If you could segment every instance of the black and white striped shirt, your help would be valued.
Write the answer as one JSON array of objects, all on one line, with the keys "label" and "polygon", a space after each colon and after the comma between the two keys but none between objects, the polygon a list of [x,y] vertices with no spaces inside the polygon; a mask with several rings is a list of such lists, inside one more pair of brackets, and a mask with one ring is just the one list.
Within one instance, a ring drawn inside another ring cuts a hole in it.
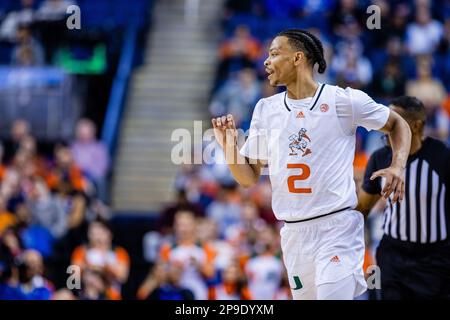
[{"label": "black and white striped shirt", "polygon": [[[393,195],[388,199],[384,214],[384,233],[393,238],[404,241],[425,244],[446,240],[449,232],[450,200],[450,150],[443,142],[427,137],[423,142],[422,148],[416,153],[408,158],[405,177],[405,196],[403,201],[393,204],[391,200]],[[378,178],[371,182],[370,178],[373,172],[387,167],[391,164],[392,154],[390,147],[385,147],[376,151],[371,157],[367,166],[362,189],[371,194],[380,194],[384,183],[384,179]]]}]

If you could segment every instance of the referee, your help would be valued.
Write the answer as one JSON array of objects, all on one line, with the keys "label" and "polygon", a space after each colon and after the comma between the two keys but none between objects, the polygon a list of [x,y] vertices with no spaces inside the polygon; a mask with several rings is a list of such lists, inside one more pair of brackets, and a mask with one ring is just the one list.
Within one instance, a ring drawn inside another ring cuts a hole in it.
[{"label": "referee", "polygon": [[[423,133],[426,116],[424,107],[421,101],[414,97],[402,96],[392,101],[390,108],[400,114],[409,124],[412,134],[411,148],[405,172],[405,195],[402,201],[394,202],[392,196],[388,198],[384,214],[384,234],[376,253],[377,262],[381,272],[381,291],[382,299],[450,299],[450,243],[449,238],[450,194],[450,150],[444,143],[429,137],[424,137]],[[374,205],[382,196],[386,182],[380,178],[372,178],[373,173],[390,165],[393,151],[387,146],[374,152],[369,161],[366,170],[357,210],[367,216]]]}]

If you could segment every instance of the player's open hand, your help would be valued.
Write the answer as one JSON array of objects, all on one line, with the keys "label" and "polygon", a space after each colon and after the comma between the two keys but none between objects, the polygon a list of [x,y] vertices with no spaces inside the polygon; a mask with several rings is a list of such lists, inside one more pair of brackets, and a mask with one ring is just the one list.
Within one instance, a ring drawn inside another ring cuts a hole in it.
[{"label": "player's open hand", "polygon": [[399,168],[395,167],[390,167],[383,169],[379,170],[373,173],[370,179],[373,180],[379,177],[384,177],[386,181],[384,186],[381,192],[382,198],[388,199],[393,192],[393,198],[392,200],[394,204],[398,201],[402,201],[404,196],[405,189],[405,185],[403,175],[403,170]]},{"label": "player's open hand", "polygon": [[215,137],[219,144],[223,148],[228,147],[232,147],[236,146],[237,142],[237,132],[234,120],[232,115],[228,114],[227,116],[223,116],[212,119],[212,123],[214,130]]}]

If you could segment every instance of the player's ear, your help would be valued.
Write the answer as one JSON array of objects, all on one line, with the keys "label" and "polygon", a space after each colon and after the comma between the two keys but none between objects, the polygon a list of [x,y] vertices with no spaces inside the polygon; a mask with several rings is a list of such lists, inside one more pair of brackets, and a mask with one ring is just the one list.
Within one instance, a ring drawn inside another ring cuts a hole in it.
[{"label": "player's ear", "polygon": [[413,133],[418,133],[422,131],[424,124],[425,123],[421,120],[415,120],[410,123],[410,128]]},{"label": "player's ear", "polygon": [[294,57],[294,65],[298,66],[305,57],[304,53],[300,51],[296,51],[298,52],[295,52]]}]

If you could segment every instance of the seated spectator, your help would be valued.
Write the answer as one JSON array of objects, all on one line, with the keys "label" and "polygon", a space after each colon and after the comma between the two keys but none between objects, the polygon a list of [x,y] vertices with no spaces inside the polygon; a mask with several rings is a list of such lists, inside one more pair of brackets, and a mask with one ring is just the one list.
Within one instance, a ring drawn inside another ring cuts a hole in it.
[{"label": "seated spectator", "polygon": [[248,261],[245,267],[245,272],[248,278],[250,292],[253,299],[262,300],[272,300],[278,289],[284,270],[283,264],[277,256],[279,241],[277,241],[273,227],[266,226],[258,235],[257,242],[255,243],[256,255]]},{"label": "seated spectator", "polygon": [[363,50],[360,41],[345,41],[338,45],[337,53],[333,58],[331,65],[332,71],[336,74],[336,78],[338,85],[344,88],[347,87],[351,87],[357,89],[361,89],[368,85],[372,78],[372,68],[371,63],[367,58],[362,55]]},{"label": "seated spectator", "polygon": [[54,239],[49,230],[43,226],[38,224],[33,221],[31,214],[28,208],[25,203],[21,203],[16,206],[16,213],[17,225],[16,227],[19,233],[22,242],[25,249],[32,249],[39,252],[44,258],[48,258],[53,253]]},{"label": "seated spectator", "polygon": [[31,28],[26,25],[21,25],[18,29],[16,38],[17,42],[12,54],[11,64],[17,66],[38,66],[44,64],[44,53],[42,48],[38,41],[35,40],[32,35]]},{"label": "seated spectator", "polygon": [[13,263],[16,258],[20,257],[24,250],[22,242],[20,237],[17,231],[14,227],[10,227],[5,230],[0,238],[0,256],[4,262],[9,263]]},{"label": "seated spectator", "polygon": [[226,229],[234,225],[237,225],[241,220],[241,208],[236,194],[238,185],[234,184],[229,186],[227,185],[222,186],[216,198],[206,209],[207,217],[213,220],[219,227],[219,233],[221,237],[224,237]]},{"label": "seated spectator", "polygon": [[81,286],[81,290],[78,295],[78,300],[112,300],[108,297],[107,288],[107,284],[108,282],[103,272],[94,269],[88,268],[84,268],[81,275],[81,280],[82,284]]},{"label": "seated spectator", "polygon": [[389,60],[383,68],[383,69],[376,73],[371,85],[372,87],[371,89],[374,95],[375,96],[387,102],[393,99],[394,97],[402,95],[405,91],[406,79],[401,69],[400,61],[394,60]]},{"label": "seated spectator", "polygon": [[204,247],[210,247],[215,252],[213,261],[215,269],[220,272],[222,270],[227,266],[229,262],[235,255],[235,253],[231,245],[225,241],[220,239],[218,231],[218,226],[213,220],[206,218],[197,218],[197,238],[198,242]]},{"label": "seated spectator", "polygon": [[17,266],[11,261],[6,261],[0,254],[0,300],[26,300],[26,297],[20,289],[18,285],[19,282],[18,277],[18,273]]},{"label": "seated spectator", "polygon": [[200,217],[205,215],[203,208],[195,203],[190,202],[187,198],[186,191],[184,190],[178,190],[176,201],[172,204],[170,204],[162,210],[158,224],[158,231],[164,236],[173,233],[174,219],[177,212],[182,211],[188,211],[193,212],[196,216]]},{"label": "seated spectator", "polygon": [[213,285],[209,287],[208,298],[210,300],[251,300],[252,297],[247,285],[245,276],[240,268],[239,263],[236,261],[231,260],[221,273],[221,279],[220,283]]},{"label": "seated spectator", "polygon": [[213,98],[209,108],[212,116],[217,117],[229,113],[233,114],[237,128],[243,129],[244,131],[248,129],[253,111],[255,105],[261,96],[261,85],[257,80],[255,71],[250,68],[246,68],[238,72],[236,79],[232,78],[226,81]]},{"label": "seated spectator", "polygon": [[432,68],[432,60],[430,56],[419,56],[417,59],[417,79],[408,81],[406,87],[406,94],[412,96],[416,97],[423,102],[426,109],[427,117],[426,134],[441,140],[446,140],[448,136],[449,125],[449,121],[444,112],[442,106],[447,94],[445,88],[440,80],[436,78],[433,78],[431,70]]},{"label": "seated spectator", "polygon": [[52,235],[55,239],[59,239],[67,232],[68,224],[68,217],[71,215],[66,213],[64,199],[51,193],[46,184],[42,179],[37,178],[33,182],[33,186],[27,204],[31,212],[32,222],[42,226],[49,230]]},{"label": "seated spectator", "polygon": [[25,138],[31,135],[31,130],[29,122],[27,120],[18,118],[20,119],[15,120],[11,125],[9,141],[4,142],[4,163],[9,163],[19,149],[21,144],[21,141]]},{"label": "seated spectator", "polygon": [[261,50],[261,46],[258,40],[257,40],[252,36],[248,27],[244,25],[241,25],[236,28],[233,36],[222,43],[219,49],[219,58],[220,60],[218,73],[219,83],[228,76],[230,72],[236,71],[248,66],[252,66],[259,58]]},{"label": "seated spectator", "polygon": [[[33,165],[33,172],[29,173],[34,177],[45,177],[46,172],[49,170],[50,164],[43,156],[38,153],[37,146],[37,141],[33,136],[29,135],[21,139],[18,152],[20,152],[24,154],[28,160],[29,164]],[[24,169],[30,169],[29,167]]]},{"label": "seated spectator", "polygon": [[146,299],[149,300],[194,300],[194,296],[193,292],[189,289],[181,285],[181,279],[183,272],[183,266],[178,263],[171,263],[167,264],[157,263],[154,268],[153,278],[155,282],[155,286],[150,292]]},{"label": "seated spectator", "polygon": [[180,285],[192,291],[196,300],[207,300],[207,280],[215,276],[214,262],[215,253],[211,247],[197,244],[196,223],[193,213],[188,211],[179,211],[175,217],[175,238],[174,243],[166,243],[161,246],[161,261],[172,264],[177,262],[182,268],[182,272],[180,281]]},{"label": "seated spectator", "polygon": [[44,265],[42,257],[38,251],[32,250],[25,250],[19,260],[18,265],[19,280],[20,284],[19,287],[21,291],[26,297],[27,300],[50,300],[54,290],[53,286],[44,276]]},{"label": "seated spectator", "polygon": [[7,210],[6,205],[6,201],[5,196],[0,193],[0,236],[1,238],[3,232],[7,229],[15,225],[16,224],[16,220],[15,215]]},{"label": "seated spectator", "polygon": [[9,212],[15,213],[17,206],[24,203],[26,195],[23,190],[21,184],[21,173],[15,169],[9,168],[6,173],[3,183],[0,185],[1,191],[0,193],[5,197],[7,203],[6,208]]},{"label": "seated spectator", "polygon": [[437,47],[443,34],[443,25],[438,21],[432,19],[431,12],[429,8],[425,6],[419,6],[416,11],[415,21],[407,26],[407,31],[406,44],[411,55],[428,54],[433,53]]},{"label": "seated spectator", "polygon": [[71,0],[45,0],[41,5],[38,10],[36,14],[38,19],[42,21],[54,21],[63,19],[66,16],[67,8],[72,5],[76,4],[76,2]]},{"label": "seated spectator", "polygon": [[359,37],[362,31],[363,26],[365,26],[365,17],[364,12],[358,6],[358,2],[354,0],[341,0],[336,2],[336,7],[332,11],[330,19],[332,28],[334,33],[338,36],[344,38],[354,38]]},{"label": "seated spectator", "polygon": [[89,187],[88,182],[82,171],[75,162],[70,148],[64,144],[60,144],[55,147],[55,153],[56,165],[47,175],[46,180],[48,185],[52,190],[61,189],[65,190],[70,193],[72,191],[83,192],[87,192]]},{"label": "seated spectator", "polygon": [[111,299],[121,299],[121,286],[128,279],[130,264],[130,259],[127,251],[123,248],[118,246],[114,246],[112,242],[113,235],[109,225],[104,221],[99,219],[89,223],[88,234],[88,243],[77,247],[72,254],[72,264],[79,265],[83,273],[84,269],[91,269],[101,272],[107,280],[108,286],[106,292],[107,297]]},{"label": "seated spectator", "polygon": [[0,26],[0,38],[5,40],[14,41],[17,33],[18,27],[21,25],[29,25],[33,23],[35,14],[34,4],[34,0],[21,0],[21,4],[22,8],[20,10],[14,11],[9,12],[5,19],[3,21]]},{"label": "seated spectator", "polygon": [[94,123],[88,119],[80,119],[76,126],[76,140],[71,144],[71,149],[75,163],[79,166],[85,175],[94,182],[97,188],[97,193],[99,198],[104,201],[107,201],[107,192],[108,194],[106,177],[109,170],[110,160],[108,151],[105,144],[96,138],[96,128]]}]

